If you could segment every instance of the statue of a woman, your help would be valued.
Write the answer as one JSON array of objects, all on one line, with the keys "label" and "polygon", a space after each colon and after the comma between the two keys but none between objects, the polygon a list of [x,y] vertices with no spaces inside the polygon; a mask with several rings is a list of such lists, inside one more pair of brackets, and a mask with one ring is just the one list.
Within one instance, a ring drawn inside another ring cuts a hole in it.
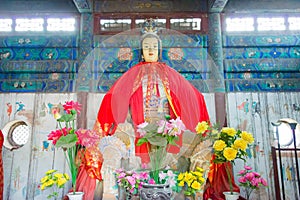
[{"label": "statue of a woman", "polygon": [[[164,118],[167,113],[172,118],[180,117],[185,125],[189,130],[193,131],[199,121],[209,120],[209,118],[203,95],[188,81],[179,73],[164,63],[158,61],[160,57],[161,42],[156,33],[150,31],[143,35],[141,44],[142,48],[143,61],[134,66],[121,76],[107,93],[102,102],[99,110],[97,119],[102,129],[103,136],[112,135],[115,133],[118,124],[123,123],[126,119],[128,112],[130,112],[133,124],[136,131],[136,126],[146,121],[150,122],[159,120]],[[146,144],[139,146],[135,146],[135,151],[136,155],[141,157],[143,163],[149,163],[148,150]],[[168,151],[172,153],[178,153],[180,149],[178,146],[173,146]],[[136,143],[140,136],[136,132]],[[179,140],[179,145],[183,142]]]},{"label": "statue of a woman", "polygon": [[[188,81],[179,73],[161,61],[162,45],[160,38],[156,34],[151,20],[146,28],[141,40],[141,61],[126,72],[117,80],[105,95],[99,109],[97,119],[94,128],[100,131],[103,137],[113,135],[118,131],[118,125],[123,124],[128,116],[130,115],[135,134],[135,144],[139,138],[139,134],[136,131],[136,126],[146,121],[150,122],[162,119],[168,114],[174,119],[179,116],[188,130],[194,131],[198,122],[202,121],[209,120],[209,117],[203,95]],[[96,199],[94,195],[97,191],[95,183],[97,179],[90,176],[79,176],[78,179],[83,187],[85,194],[84,200],[93,200],[92,196]],[[147,144],[139,146],[135,146],[135,155],[141,157],[142,163],[148,163],[149,160]],[[168,149],[170,153],[179,153],[182,142],[182,137],[178,142],[178,146],[172,146]],[[101,164],[97,170],[99,173],[102,165]],[[86,166],[85,168],[87,172],[90,168]],[[85,187],[85,185],[91,185],[91,187]]]}]

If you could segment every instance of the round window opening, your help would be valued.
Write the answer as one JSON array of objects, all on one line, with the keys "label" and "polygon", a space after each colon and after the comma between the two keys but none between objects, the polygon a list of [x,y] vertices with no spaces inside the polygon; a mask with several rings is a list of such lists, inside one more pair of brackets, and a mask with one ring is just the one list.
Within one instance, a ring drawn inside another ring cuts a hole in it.
[{"label": "round window opening", "polygon": [[5,138],[4,141],[4,146],[9,149],[17,149],[21,147],[27,143],[29,139],[29,133],[30,135],[29,126],[23,121],[12,121],[5,125],[5,126],[3,129],[3,133]]}]

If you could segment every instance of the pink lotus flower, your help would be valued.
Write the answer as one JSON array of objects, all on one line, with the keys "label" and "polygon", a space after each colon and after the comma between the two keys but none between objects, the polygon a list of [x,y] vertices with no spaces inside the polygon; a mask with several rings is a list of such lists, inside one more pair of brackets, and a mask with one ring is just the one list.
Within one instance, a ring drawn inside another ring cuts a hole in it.
[{"label": "pink lotus flower", "polygon": [[71,110],[75,110],[78,114],[80,114],[81,106],[82,105],[77,102],[71,101],[67,101],[63,106],[66,113],[69,114],[71,113]]}]

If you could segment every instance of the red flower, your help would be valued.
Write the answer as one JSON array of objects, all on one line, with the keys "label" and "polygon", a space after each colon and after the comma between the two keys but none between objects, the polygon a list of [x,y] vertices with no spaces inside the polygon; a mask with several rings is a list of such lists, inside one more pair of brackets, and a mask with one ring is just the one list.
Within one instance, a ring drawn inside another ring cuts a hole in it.
[{"label": "red flower", "polygon": [[56,143],[63,134],[64,136],[68,134],[70,132],[71,128],[68,128],[68,129],[64,127],[64,128],[53,131],[51,131],[51,132],[48,136],[48,140],[52,140],[54,142],[51,142],[55,145]]},{"label": "red flower", "polygon": [[82,105],[77,102],[71,101],[67,101],[63,106],[65,111],[66,111],[67,114],[70,114],[71,112],[71,110],[75,110],[78,114],[80,114],[81,106]]}]

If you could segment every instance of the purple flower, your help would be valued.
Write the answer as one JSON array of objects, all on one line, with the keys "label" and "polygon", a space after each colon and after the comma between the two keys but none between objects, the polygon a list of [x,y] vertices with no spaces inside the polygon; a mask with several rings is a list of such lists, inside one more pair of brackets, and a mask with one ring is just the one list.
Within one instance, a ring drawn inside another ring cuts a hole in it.
[{"label": "purple flower", "polygon": [[135,184],[136,183],[136,179],[134,177],[128,176],[126,178],[133,188]]},{"label": "purple flower", "polygon": [[149,173],[147,172],[141,172],[140,174],[140,178],[145,180],[149,178]]},{"label": "purple flower", "polygon": [[120,173],[124,171],[124,169],[120,168],[115,170],[117,172],[115,173]]},{"label": "purple flower", "polygon": [[118,179],[122,179],[122,178],[126,177],[126,173],[122,172],[121,172],[118,177]]}]

